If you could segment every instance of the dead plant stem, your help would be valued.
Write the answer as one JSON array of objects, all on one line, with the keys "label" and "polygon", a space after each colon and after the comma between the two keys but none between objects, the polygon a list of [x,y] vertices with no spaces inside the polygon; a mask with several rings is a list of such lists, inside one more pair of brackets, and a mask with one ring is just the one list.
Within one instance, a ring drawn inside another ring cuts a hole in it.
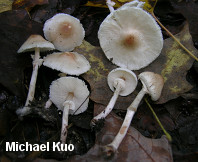
[{"label": "dead plant stem", "polygon": [[175,40],[188,54],[197,61],[198,61],[198,58],[194,55],[182,44],[181,43],[168,29],[164,26],[162,24],[157,18],[152,11],[151,14],[161,27]]}]

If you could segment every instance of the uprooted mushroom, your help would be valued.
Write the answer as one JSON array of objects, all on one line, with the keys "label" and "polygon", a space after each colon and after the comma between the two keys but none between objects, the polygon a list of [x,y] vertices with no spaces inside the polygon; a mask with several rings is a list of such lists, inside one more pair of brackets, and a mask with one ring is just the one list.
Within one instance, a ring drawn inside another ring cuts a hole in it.
[{"label": "uprooted mushroom", "polygon": [[161,75],[151,72],[144,72],[140,74],[138,76],[142,83],[142,85],[143,85],[141,90],[136,97],[129,107],[127,108],[127,112],[125,118],[121,127],[118,133],[115,137],[113,141],[109,144],[103,147],[104,151],[106,154],[106,156],[112,156],[117,150],[120,144],[125,136],[127,132],[134,115],[137,110],[139,104],[145,94],[149,94],[150,95],[152,100],[155,101],[157,101],[160,97],[162,89],[163,89],[164,81]]},{"label": "uprooted mushroom", "polygon": [[[33,70],[29,87],[28,95],[26,100],[25,107],[27,107],[34,98],[36,82],[37,78],[38,70],[39,66],[41,66],[43,61],[44,60],[40,59],[40,51],[46,51],[55,49],[54,45],[51,43],[45,40],[42,36],[38,35],[31,35],[23,44],[19,49],[17,52],[17,53],[21,53],[35,51],[35,55],[33,57]],[[26,111],[23,111],[26,109],[18,109],[17,112],[20,116],[23,116]]]},{"label": "uprooted mushroom", "polygon": [[105,118],[112,110],[119,95],[124,96],[126,96],[132,93],[136,87],[137,85],[137,78],[135,74],[131,71],[127,69],[122,68],[119,68],[112,70],[108,75],[107,81],[110,88],[114,93],[107,106],[104,110],[92,119],[91,123],[91,127],[95,127],[97,123],[99,123],[100,120]]},{"label": "uprooted mushroom", "polygon": [[98,32],[98,36],[101,48],[102,48],[107,58],[111,61],[118,66],[132,70],[138,70],[148,65],[158,57],[162,49],[163,45],[163,40],[162,33],[160,28],[152,16],[141,8],[139,7],[133,7],[133,5],[126,4],[119,9],[115,10],[109,14],[101,24]]},{"label": "uprooted mushroom", "polygon": [[53,81],[50,87],[50,100],[55,104],[58,109],[63,111],[62,124],[61,135],[60,140],[63,145],[66,141],[67,134],[68,118],[69,114],[74,115],[75,115],[79,114],[83,112],[87,109],[89,100],[89,91],[84,81],[74,77],[62,77],[58,79],[54,81]]}]

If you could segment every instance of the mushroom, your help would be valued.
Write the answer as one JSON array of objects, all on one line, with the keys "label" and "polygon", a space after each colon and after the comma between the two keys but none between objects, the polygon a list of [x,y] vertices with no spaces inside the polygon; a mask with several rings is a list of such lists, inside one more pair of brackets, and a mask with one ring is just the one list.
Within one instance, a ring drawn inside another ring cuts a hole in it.
[{"label": "mushroom", "polygon": [[31,101],[33,100],[35,92],[36,81],[37,79],[38,70],[39,66],[41,66],[43,60],[41,59],[40,58],[40,51],[46,51],[55,49],[54,45],[51,43],[45,40],[42,36],[38,35],[31,35],[23,44],[19,49],[17,52],[18,53],[22,53],[30,51],[35,51],[35,54],[33,58],[33,70],[31,79],[29,87],[28,95],[26,101],[25,106],[28,106]]},{"label": "mushroom", "polygon": [[104,145],[104,150],[107,154],[105,155],[109,156],[112,156],[117,150],[119,146],[126,134],[131,122],[134,115],[137,109],[140,102],[146,93],[150,95],[152,100],[154,101],[158,100],[161,94],[162,89],[164,84],[164,81],[161,75],[151,72],[144,72],[140,74],[138,76],[141,81],[143,86],[141,90],[136,97],[132,103],[127,109],[127,112],[125,118],[121,127],[118,133],[114,139],[111,143],[105,146]]},{"label": "mushroom", "polygon": [[86,72],[90,69],[90,65],[88,60],[82,55],[77,53],[78,52],[57,52],[59,53],[54,53],[47,56],[44,59],[43,65],[53,69],[55,69],[67,74],[74,75],[78,75],[82,74]]},{"label": "mushroom", "polygon": [[129,7],[125,6],[110,13],[105,19],[100,26],[98,33],[99,42],[101,47],[105,54],[108,59],[118,66],[132,70],[138,70],[148,65],[158,57],[162,49],[163,45],[163,39],[160,27],[158,25],[152,16],[148,13],[142,9],[138,7]]},{"label": "mushroom", "polygon": [[74,77],[62,77],[58,79],[54,81],[53,81],[50,87],[50,94],[49,96],[51,100],[56,106],[58,109],[63,111],[62,123],[61,134],[60,140],[62,144],[65,144],[66,140],[67,133],[68,119],[69,114],[75,115],[79,114],[83,112],[87,109],[89,100],[89,91],[84,81]]},{"label": "mushroom", "polygon": [[70,15],[62,13],[58,13],[60,14],[57,14],[45,22],[43,30],[44,34],[46,39],[53,43],[56,48],[57,49],[61,51],[70,51],[72,50],[77,46],[81,45],[85,35],[85,33],[84,29],[82,25],[78,19]]},{"label": "mushroom", "polygon": [[99,121],[100,120],[105,118],[112,110],[119,95],[123,96],[127,96],[128,95],[134,91],[137,85],[137,78],[135,74],[131,71],[127,69],[121,68],[117,68],[113,70],[108,74],[108,77],[107,79],[110,89],[115,92],[114,93],[107,106],[103,111],[93,118],[91,122],[91,126],[94,127]]}]

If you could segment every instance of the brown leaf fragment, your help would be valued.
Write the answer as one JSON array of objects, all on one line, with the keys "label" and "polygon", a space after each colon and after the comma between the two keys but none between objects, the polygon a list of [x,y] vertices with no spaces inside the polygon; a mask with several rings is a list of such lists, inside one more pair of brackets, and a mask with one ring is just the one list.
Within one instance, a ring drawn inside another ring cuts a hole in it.
[{"label": "brown leaf fragment", "polygon": [[12,4],[12,8],[13,10],[20,9],[25,9],[29,11],[32,10],[30,9],[37,5],[41,5],[48,4],[48,0],[14,0],[14,2]]},{"label": "brown leaf fragment", "polygon": [[13,0],[0,0],[0,13],[3,12],[7,11],[12,9],[12,4]]},{"label": "brown leaf fragment", "polygon": [[[156,161],[165,162],[165,161],[169,162],[173,161],[171,149],[171,147],[167,140],[165,136],[163,136],[159,139],[150,139],[145,137],[138,132],[135,128],[131,127],[130,127],[126,136],[122,142],[119,148],[117,153],[111,161],[114,162],[118,162],[122,161],[125,162],[146,161]],[[100,146],[103,145],[109,144],[117,133],[123,121],[119,118],[113,113],[112,113],[106,118],[105,125],[101,131],[97,134],[96,138],[96,142],[95,146],[90,149],[86,155],[80,156],[78,155],[73,157],[68,161],[104,161],[104,157]],[[97,104],[96,103],[95,108],[96,109],[104,109],[104,106]]]},{"label": "brown leaf fragment", "polygon": [[1,36],[0,42],[1,46],[0,51],[0,83],[15,95],[19,96],[20,97],[25,97],[25,91],[23,83],[24,79],[24,75],[23,74],[25,67],[30,67],[32,66],[31,59],[30,55],[24,54],[17,54],[17,51],[19,48],[24,42],[31,34],[41,34],[42,32],[42,25],[38,23],[31,21],[26,11],[24,10],[14,10],[10,11],[7,11],[0,14],[0,38]]},{"label": "brown leaf fragment", "polygon": [[57,8],[59,1],[57,0],[48,0],[49,2],[49,4],[47,5],[43,5],[38,7],[40,8],[36,10],[32,10],[31,12],[31,16],[32,20],[33,20],[40,23],[44,24],[45,22],[46,21],[56,14],[58,11],[59,13],[59,8]]},{"label": "brown leaf fragment", "polygon": [[[165,83],[162,92],[160,99],[156,102],[161,104],[166,102],[172,99],[176,98],[182,94],[192,89],[192,85],[186,81],[186,75],[188,71],[192,66],[194,61],[194,59],[189,56],[172,38],[169,38],[164,40],[164,46],[160,55],[156,60],[147,67],[141,70],[141,72],[144,71],[151,71],[162,75],[164,79]],[[189,31],[187,23],[179,34],[175,35],[177,39],[179,39],[182,44],[186,47],[196,56],[198,55],[198,51],[196,49],[193,45],[192,39],[190,34]]]}]

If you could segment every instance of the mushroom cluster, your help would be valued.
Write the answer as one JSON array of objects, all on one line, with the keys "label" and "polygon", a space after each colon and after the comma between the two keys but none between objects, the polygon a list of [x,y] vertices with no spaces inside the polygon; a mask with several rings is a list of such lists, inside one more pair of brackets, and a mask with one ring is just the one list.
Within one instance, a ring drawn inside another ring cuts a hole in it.
[{"label": "mushroom cluster", "polygon": [[[29,106],[34,97],[36,81],[39,66],[43,65],[70,75],[74,75],[78,76],[86,72],[90,69],[90,65],[88,60],[82,55],[76,52],[71,52],[75,47],[81,45],[84,38],[85,34],[83,27],[79,20],[74,17],[63,13],[59,13],[61,14],[57,14],[50,19],[45,22],[43,30],[46,41],[42,36],[38,35],[31,35],[21,47],[18,51],[18,53],[30,51],[35,51],[35,55],[33,58],[33,70],[32,77],[30,83],[28,95],[25,105],[22,109],[17,109],[17,115],[22,116],[26,115],[31,112]],[[63,111],[61,135],[60,141],[65,144],[67,134],[68,116],[70,114],[75,115],[83,112],[87,109],[89,100],[89,91],[84,81],[80,79],[71,76],[69,77],[63,77],[53,81],[50,87],[50,95],[45,107],[49,108],[53,102],[58,109]],[[44,59],[40,59],[40,52],[56,49],[62,52],[57,52],[47,55]]]},{"label": "mushroom cluster", "polygon": [[[45,22],[43,30],[46,41],[41,35],[31,35],[18,51],[18,53],[30,51],[35,51],[35,55],[33,58],[33,71],[30,83],[28,95],[25,105],[26,109],[34,97],[36,81],[39,66],[43,65],[52,69],[60,71],[71,76],[61,77],[51,83],[50,88],[49,99],[46,103],[46,108],[49,108],[53,102],[58,109],[63,111],[61,134],[60,140],[62,144],[66,143],[68,120],[69,114],[76,115],[85,111],[88,106],[90,93],[84,81],[72,75],[78,76],[86,72],[91,68],[88,60],[81,54],[72,51],[73,49],[81,44],[85,36],[85,32],[82,25],[78,19],[67,14],[60,13]],[[135,74],[132,70],[138,70],[149,65],[152,62],[159,56],[163,46],[163,40],[161,30],[151,15],[142,9],[144,3],[137,0],[127,3],[115,11],[113,7],[114,3],[110,0],[107,0],[107,4],[111,12],[102,23],[99,29],[98,34],[99,41],[102,49],[107,58],[119,67],[111,71],[107,77],[107,82],[110,88],[114,93],[105,109],[93,118],[90,125],[94,127],[100,120],[105,118],[112,110],[119,95],[122,96],[126,96],[132,93],[137,86],[138,80]],[[126,134],[131,122],[140,102],[145,94],[149,94],[154,102],[160,97],[164,82],[162,76],[159,75],[152,72],[142,72],[138,77],[143,85],[141,90],[128,108],[124,121],[118,133],[113,141],[104,147],[105,151],[111,154],[115,153]],[[60,51],[48,55],[42,59],[40,59],[40,51],[52,50],[56,49]],[[28,113],[23,109],[16,111],[22,116]]]},{"label": "mushroom cluster", "polygon": [[[101,47],[104,53],[109,60],[121,68],[116,69],[109,73],[108,80],[108,84],[110,79],[113,84],[109,84],[110,89],[114,91],[114,94],[106,108],[99,114],[92,119],[91,124],[93,126],[97,123],[99,119],[104,118],[109,114],[112,109],[119,94],[122,95],[121,90],[125,91],[126,89],[130,91],[130,93],[136,88],[137,82],[135,74],[131,80],[129,79],[131,86],[125,87],[127,79],[117,72],[121,70],[124,71],[123,68],[127,69],[128,74],[132,78],[131,71],[129,70],[138,70],[147,66],[151,63],[160,55],[163,45],[163,39],[161,29],[151,15],[142,9],[145,2],[140,2],[137,0],[124,4],[123,6],[116,10],[115,11],[113,7],[114,3],[110,0],[107,0],[107,5],[111,13],[107,16],[100,26],[98,33],[98,37],[100,42]],[[115,137],[113,141],[109,144],[103,147],[104,152],[106,153],[105,156],[110,157],[116,152],[119,146],[126,134],[134,115],[137,110],[139,104],[145,94],[149,94],[152,100],[154,101],[158,100],[161,94],[164,83],[163,79],[161,75],[150,72],[143,72],[137,77],[140,79],[143,86],[141,90],[131,104],[127,109],[126,115],[122,125],[118,133]],[[134,89],[131,91],[128,89]]]},{"label": "mushroom cluster", "polygon": [[113,141],[104,148],[105,152],[109,153],[108,154],[107,156],[112,156],[117,150],[119,146],[126,134],[134,115],[137,110],[139,104],[145,94],[149,94],[150,95],[152,100],[155,101],[157,101],[160,97],[161,93],[164,83],[164,81],[161,75],[151,72],[141,72],[138,77],[141,81],[142,85],[143,85],[141,90],[136,97],[129,107],[127,108],[127,112],[124,120],[120,129],[118,133],[115,137]]}]

